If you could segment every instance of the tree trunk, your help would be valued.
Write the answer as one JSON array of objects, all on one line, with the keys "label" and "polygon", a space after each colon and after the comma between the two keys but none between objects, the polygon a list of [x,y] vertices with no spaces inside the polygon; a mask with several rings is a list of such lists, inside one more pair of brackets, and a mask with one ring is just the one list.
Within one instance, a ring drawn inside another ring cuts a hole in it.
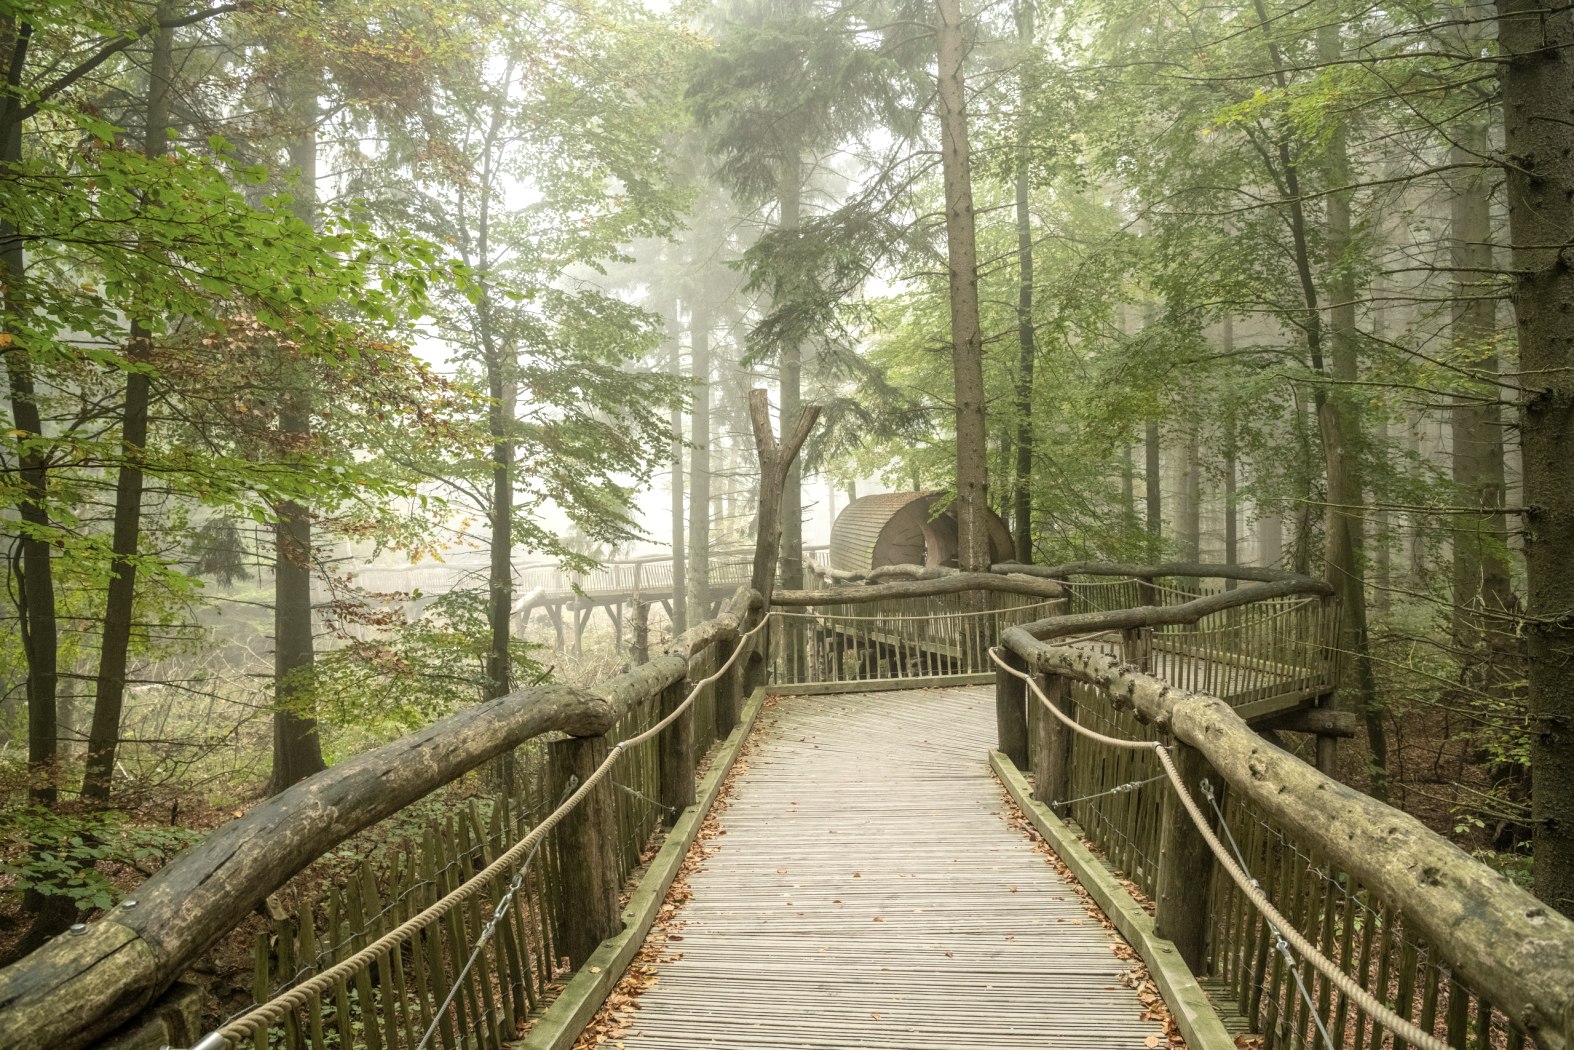
[{"label": "tree trunk", "polygon": [[1569,99],[1574,98],[1574,5],[1567,1],[1499,0],[1498,25],[1505,130],[1506,182],[1514,277],[1513,292],[1522,372],[1527,378],[1521,429],[1526,516],[1527,618],[1531,739],[1534,890],[1550,906],[1574,916],[1574,677],[1567,666],[1574,651],[1574,451],[1574,279],[1567,248],[1574,226],[1574,126],[1568,119]]},{"label": "tree trunk", "polygon": [[1194,421],[1185,425],[1181,460],[1178,522],[1179,558],[1186,562],[1199,562],[1201,553],[1201,455],[1199,430]]},{"label": "tree trunk", "polygon": [[[1029,86],[1025,77],[1019,83],[1017,142],[1015,165],[1015,210],[1019,267],[1017,317],[1019,360],[1016,389],[1017,426],[1016,430],[1013,493],[1015,555],[1018,562],[1026,564],[1033,561],[1032,492],[1034,441],[1033,394],[1036,353],[1033,314],[1033,240],[1029,198],[1030,180],[1027,115],[1031,102]],[[1034,42],[1034,0],[1018,0],[1016,11],[1018,38],[1025,59]]]},{"label": "tree trunk", "polygon": [[767,611],[771,606],[782,532],[779,516],[783,483],[791,465],[808,436],[819,413],[819,406],[812,404],[802,406],[793,429],[789,433],[785,419],[782,424],[783,439],[778,443],[771,427],[767,394],[764,389],[754,389],[749,394],[749,413],[759,464],[759,521],[752,569],[751,586],[762,595]]},{"label": "tree trunk", "polygon": [[1162,492],[1160,431],[1158,422],[1155,418],[1145,421],[1144,436],[1145,468],[1145,519],[1148,547],[1148,557],[1150,561],[1158,561],[1162,553]]},{"label": "tree trunk", "polygon": [[488,429],[493,442],[491,455],[492,493],[487,615],[489,631],[489,644],[485,664],[484,699],[488,700],[508,694],[511,688],[511,615],[513,602],[512,533],[514,502],[514,473],[516,446],[511,436],[518,388],[512,376],[507,352],[498,346],[491,330],[490,313],[484,298],[478,305],[478,318],[489,391]]},{"label": "tree trunk", "polygon": [[[147,441],[151,379],[147,373],[137,368],[150,366],[153,348],[149,329],[133,319],[126,355],[133,368],[127,377],[121,427],[122,463],[118,471],[111,541],[111,563],[92,717],[82,789],[82,797],[101,801],[109,798],[119,740],[136,593],[136,560],[141,530],[144,452]],[[163,155],[168,147],[169,97],[174,29],[162,28],[154,31],[146,108],[144,151],[149,158]],[[167,13],[166,5],[159,6],[161,16]]]},{"label": "tree trunk", "polygon": [[[1345,683],[1345,695],[1364,716],[1370,748],[1371,794],[1380,799],[1387,798],[1387,748],[1382,705],[1376,691],[1366,616],[1363,499],[1360,458],[1363,439],[1358,405],[1348,396],[1359,376],[1354,276],[1346,256],[1351,249],[1351,193],[1337,189],[1327,197],[1327,282],[1332,300],[1329,312],[1331,375],[1339,386],[1332,391],[1320,387],[1314,395],[1324,452],[1328,497],[1325,531],[1327,573],[1340,600],[1344,639],[1350,655],[1349,681]],[[1331,186],[1344,187],[1351,183],[1346,129],[1337,127],[1327,149],[1327,177]],[[1338,25],[1327,25],[1318,30],[1319,59],[1335,63],[1343,56]],[[1315,298],[1307,306],[1315,309]]]},{"label": "tree trunk", "polygon": [[[1239,512],[1236,499],[1238,478],[1238,421],[1235,408],[1232,404],[1225,412],[1223,450],[1223,491],[1224,513],[1223,563],[1232,566],[1239,564]],[[1227,315],[1221,321],[1220,338],[1221,353],[1229,354],[1234,352],[1235,344],[1232,318]]]},{"label": "tree trunk", "polygon": [[958,566],[964,571],[987,571],[991,558],[986,526],[988,505],[986,409],[982,362],[974,208],[972,198],[963,67],[964,52],[960,0],[934,0],[937,12],[938,98],[945,205],[955,397],[956,461],[956,514],[958,525]]},{"label": "tree trunk", "polygon": [[[672,629],[674,637],[687,630],[687,593],[688,581],[685,538],[685,515],[684,446],[681,404],[673,404],[670,415],[671,440],[670,449],[671,481],[670,489],[671,501],[672,609]],[[677,306],[675,303],[672,317],[669,367],[673,376],[681,381],[682,375],[681,347],[677,329]]]},{"label": "tree trunk", "polygon": [[[57,797],[58,728],[57,723],[57,652],[58,632],[49,533],[52,527],[47,506],[49,485],[47,455],[42,447],[26,446],[19,457],[17,513],[27,528],[16,539],[20,572],[16,573],[19,621],[27,675],[29,799],[38,804],[53,805]],[[12,58],[6,73],[8,89],[0,100],[0,166],[14,166],[22,160],[21,79],[32,31],[31,25],[10,21],[4,43]],[[43,439],[41,414],[37,404],[32,363],[27,348],[9,341],[0,351],[4,354],[14,430]],[[8,314],[20,313],[16,300],[24,295],[25,257],[23,233],[6,223],[0,226],[0,269]]]},{"label": "tree trunk", "polygon": [[[781,535],[779,572],[783,588],[799,588],[803,585],[802,474],[796,459],[790,464],[782,484],[780,513]],[[795,236],[801,220],[802,166],[800,144],[794,140],[783,144],[780,176],[778,228]],[[782,346],[780,365],[780,416],[784,428],[799,415],[802,404],[802,350],[799,345]]]},{"label": "tree trunk", "polygon": [[710,357],[711,317],[709,308],[702,294],[693,305],[690,322],[692,391],[688,537],[690,555],[687,563],[688,587],[697,618],[709,618],[710,600],[709,568],[711,489]]},{"label": "tree trunk", "polygon": [[[1461,504],[1480,508],[1480,513],[1460,515],[1453,525],[1453,567],[1454,633],[1457,645],[1468,652],[1486,640],[1490,662],[1491,636],[1501,637],[1509,629],[1503,619],[1512,601],[1504,502],[1505,481],[1502,415],[1497,386],[1484,383],[1457,398],[1451,412],[1452,474]],[[1483,162],[1489,148],[1485,114],[1469,118],[1459,131],[1449,159],[1466,173],[1455,179],[1451,210],[1451,262],[1454,269],[1455,298],[1452,306],[1451,335],[1457,354],[1477,371],[1495,377],[1499,368],[1496,350],[1496,300],[1491,288],[1493,261],[1491,244],[1490,183],[1486,170],[1467,166]]]},{"label": "tree trunk", "polygon": [[[313,611],[311,590],[313,546],[310,509],[286,500],[276,504],[275,544],[274,669],[273,766],[268,793],[274,794],[326,768],[319,740],[311,678],[314,665]],[[290,160],[300,173],[294,204],[295,215],[308,224],[315,224],[317,165],[317,85],[315,76],[291,87],[300,126],[290,148]],[[311,438],[311,395],[303,361],[284,361],[278,425],[287,445],[304,450]]]}]

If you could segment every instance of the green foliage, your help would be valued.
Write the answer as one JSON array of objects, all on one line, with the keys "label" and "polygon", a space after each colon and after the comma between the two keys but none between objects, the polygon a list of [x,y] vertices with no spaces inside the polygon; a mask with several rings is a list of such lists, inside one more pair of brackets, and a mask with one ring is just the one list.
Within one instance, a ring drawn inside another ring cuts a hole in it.
[{"label": "green foliage", "polygon": [[116,811],[58,812],[35,806],[12,806],[3,810],[5,833],[0,848],[0,875],[11,880],[15,892],[68,897],[80,912],[110,908],[124,895],[109,875],[115,868],[127,869],[146,874],[202,837],[198,834],[179,827],[146,826],[130,823],[125,815]]}]

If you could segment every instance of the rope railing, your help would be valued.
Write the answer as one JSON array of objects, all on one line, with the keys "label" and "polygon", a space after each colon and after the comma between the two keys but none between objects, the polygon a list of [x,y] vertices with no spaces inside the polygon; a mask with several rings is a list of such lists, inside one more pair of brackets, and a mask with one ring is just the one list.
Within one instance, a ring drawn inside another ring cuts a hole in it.
[{"label": "rope railing", "polygon": [[731,655],[715,672],[695,683],[682,702],[648,729],[612,745],[607,756],[570,796],[544,817],[526,835],[479,872],[466,879],[428,907],[346,959],[243,1013],[195,1044],[192,1050],[224,1050],[267,1029],[332,987],[351,979],[482,891],[498,875],[514,867],[524,857],[531,854],[549,832],[558,825],[608,776],[623,754],[639,744],[657,736],[684,715],[704,689],[729,672],[746,648],[744,643],[760,631],[767,621],[763,618],[752,629],[740,635]]},{"label": "rope railing", "polygon": [[1155,754],[1173,791],[1219,864],[1272,929],[1276,937],[1320,973],[1361,1009],[1394,1035],[1420,1050],[1450,1050],[1449,1044],[1413,1023],[1363,988],[1334,961],[1323,955],[1268,899],[1257,880],[1225,849],[1184,783],[1167,748],[1162,742],[1117,738],[1088,729],[1059,708],[1044,692],[1034,677],[1011,666],[1000,657],[998,647],[990,650],[990,658],[1002,671],[1025,682],[1043,710],[1084,739],[1112,748],[1151,751]]},{"label": "rope railing", "polygon": [[[1064,728],[1066,743],[1035,736],[1029,766],[1061,778],[1080,768],[1079,791],[1063,792],[1069,779],[1055,779],[1040,797],[1046,803],[1073,795],[1099,821],[1109,819],[1101,808],[1144,777],[1094,756],[1104,747],[1156,754],[1182,818],[1148,799],[1139,818],[1123,803],[1110,830],[1083,831],[1091,836],[1140,834],[1144,849],[1158,857],[1176,819],[1195,828],[1202,850],[1227,878],[1210,890],[1206,875],[1192,877],[1187,906],[1207,916],[1197,935],[1212,941],[1212,965],[1219,965],[1249,1024],[1302,1026],[1283,1038],[1321,1042],[1342,1050],[1347,1008],[1370,1019],[1372,1047],[1381,1046],[1380,1029],[1401,1046],[1432,1050],[1453,1046],[1563,1048],[1574,1032],[1574,925],[1407,815],[1345,787],[1263,740],[1217,695],[1185,689],[1130,662],[1125,651],[1071,644],[1070,632],[1099,625],[1129,634],[1148,622],[1196,624],[1197,601],[1185,606],[1063,616],[1006,631],[990,656],[999,672],[1035,698],[1026,714]],[[1097,732],[1078,720],[1089,700],[1070,701],[1084,687],[1095,692],[1128,730],[1145,724],[1180,745],[1227,784],[1220,820],[1262,822],[1286,843],[1254,836],[1250,853],[1226,847],[1227,824],[1212,828],[1165,743]],[[1314,1004],[1290,955],[1283,967],[1266,967],[1265,955],[1294,951],[1322,986]],[[1163,917],[1167,878],[1161,858],[1158,886],[1146,884]],[[1242,588],[1200,601],[1240,604]],[[1313,599],[1314,617],[1303,622],[1320,632],[1328,627]],[[1288,609],[1268,612],[1274,618],[1302,624]],[[1259,915],[1261,935],[1241,914]],[[1322,637],[1304,640],[1309,651],[1318,648]],[[1014,708],[1002,699],[1001,717]]]}]

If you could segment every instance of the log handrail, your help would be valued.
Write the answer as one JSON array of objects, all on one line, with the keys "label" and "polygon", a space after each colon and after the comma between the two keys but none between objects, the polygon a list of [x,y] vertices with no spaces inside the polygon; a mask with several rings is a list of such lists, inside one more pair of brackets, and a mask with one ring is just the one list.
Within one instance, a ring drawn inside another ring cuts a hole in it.
[{"label": "log handrail", "polygon": [[1199,608],[1215,611],[1267,596],[1267,591],[1302,594],[1300,581],[1281,579],[1176,606],[1057,617],[1003,632],[1001,642],[1031,672],[1084,682],[1201,755],[1233,790],[1272,821],[1392,904],[1455,971],[1530,1033],[1544,1050],[1565,1050],[1574,1036],[1574,923],[1410,816],[1334,780],[1262,738],[1223,700],[1173,687],[1112,655],[1052,640],[1100,626],[1136,626],[1195,621]]},{"label": "log handrail", "polygon": [[171,861],[98,921],[55,939],[0,972],[0,1046],[68,1048],[90,1045],[136,1015],[273,892],[336,845],[499,755],[546,733],[592,738],[607,733],[633,704],[651,699],[689,675],[691,662],[713,645],[737,640],[743,626],[758,623],[763,603],[759,595],[744,585],[729,599],[721,616],[682,635],[672,651],[588,690],[552,684],[519,690],[436,722],[431,726],[338,764],[283,791],[215,830],[199,845]]}]

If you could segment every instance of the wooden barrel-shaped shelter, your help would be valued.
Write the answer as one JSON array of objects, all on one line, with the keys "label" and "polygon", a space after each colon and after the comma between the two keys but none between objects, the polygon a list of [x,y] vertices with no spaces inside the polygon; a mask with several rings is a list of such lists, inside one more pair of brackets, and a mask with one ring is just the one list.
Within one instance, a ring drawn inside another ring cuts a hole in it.
[{"label": "wooden barrel-shaped shelter", "polygon": [[[955,567],[958,562],[958,526],[954,509],[949,508],[936,515],[934,509],[945,493],[916,491],[863,496],[849,503],[836,518],[831,531],[829,562],[831,569],[858,573],[886,565],[913,564],[929,567]],[[1015,551],[1009,530],[999,516],[987,510],[985,515],[991,562],[1009,561]]]}]

